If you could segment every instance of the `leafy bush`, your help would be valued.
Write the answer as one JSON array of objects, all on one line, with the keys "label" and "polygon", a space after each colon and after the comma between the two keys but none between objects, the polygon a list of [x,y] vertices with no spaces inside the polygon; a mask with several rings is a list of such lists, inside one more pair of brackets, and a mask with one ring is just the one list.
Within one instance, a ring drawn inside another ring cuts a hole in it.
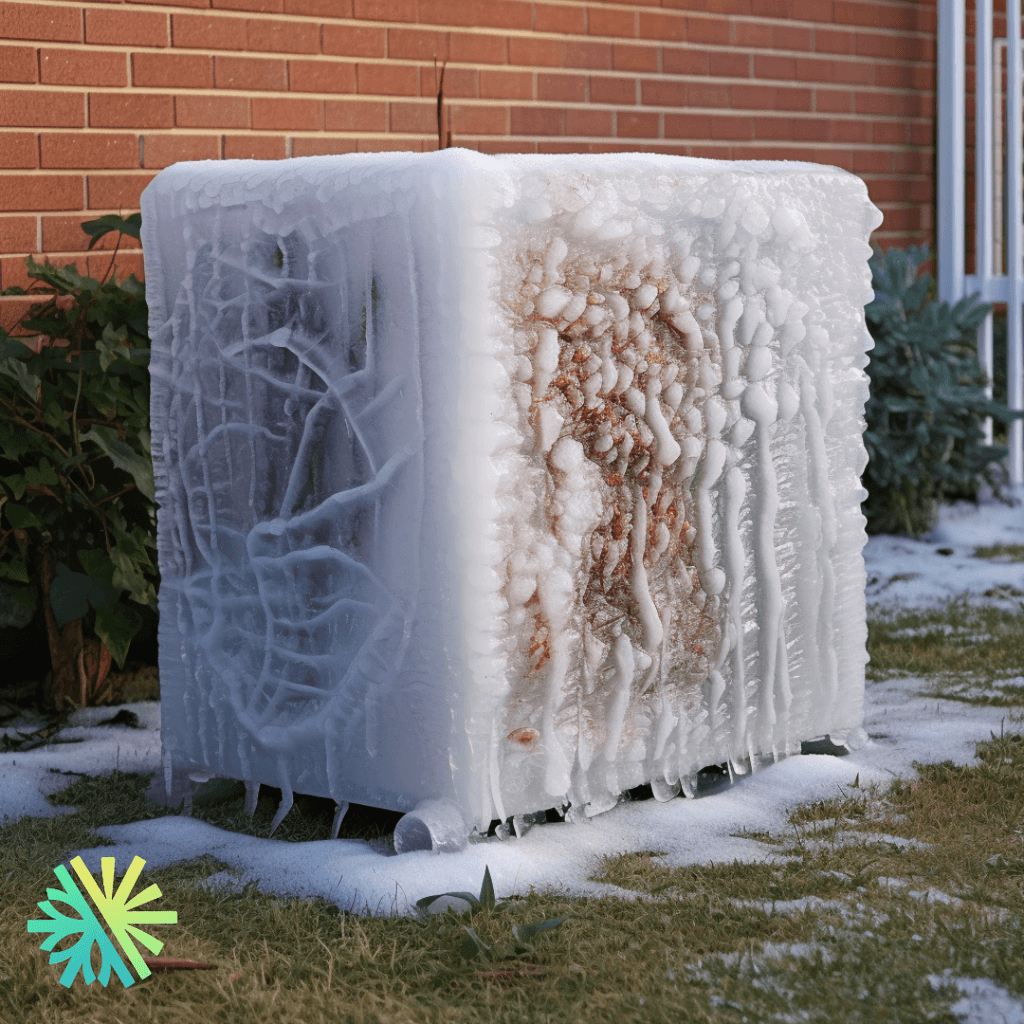
[{"label": "leafy bush", "polygon": [[[132,275],[120,283],[113,275],[114,257],[102,282],[80,274],[75,266],[56,267],[27,260],[29,274],[38,282],[28,293],[13,287],[3,294],[41,295],[12,335],[0,329],[0,576],[19,585],[15,599],[32,610],[40,606],[46,622],[52,665],[45,702],[54,708],[98,702],[111,658],[121,667],[142,619],[136,606],[156,607],[155,508],[149,431],[148,316],[143,284]],[[82,224],[94,243],[112,230],[138,239],[141,219],[137,213],[127,218],[110,215]]]},{"label": "leafy bush", "polygon": [[932,275],[917,276],[920,265],[929,258],[928,246],[910,246],[906,252],[894,249],[883,255],[877,247],[870,261],[876,298],[864,308],[868,327],[875,341],[868,370],[871,381],[865,438],[869,459],[863,482],[869,493],[864,505],[869,533],[904,533],[917,537],[933,527],[939,503],[960,499],[976,500],[979,486],[985,482],[998,494],[1003,475],[999,464],[1007,457],[1006,447],[984,444],[983,420],[988,416],[1006,424],[1021,414],[985,397],[986,378],[977,359],[976,341],[978,329],[992,308],[990,303],[975,303],[977,295],[963,298],[951,309],[948,303],[936,301]]}]

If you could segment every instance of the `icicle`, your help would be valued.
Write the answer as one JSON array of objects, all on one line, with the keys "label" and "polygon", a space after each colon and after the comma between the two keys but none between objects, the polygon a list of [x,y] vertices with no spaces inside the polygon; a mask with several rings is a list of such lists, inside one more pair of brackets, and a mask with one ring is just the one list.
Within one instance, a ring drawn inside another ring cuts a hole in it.
[{"label": "icicle", "polygon": [[245,812],[250,818],[254,815],[258,801],[260,787],[261,783],[248,779],[245,782],[246,793]]},{"label": "icicle", "polygon": [[336,806],[332,824],[331,835],[331,839],[337,839],[341,825],[346,813],[350,806],[348,801],[339,801]]}]

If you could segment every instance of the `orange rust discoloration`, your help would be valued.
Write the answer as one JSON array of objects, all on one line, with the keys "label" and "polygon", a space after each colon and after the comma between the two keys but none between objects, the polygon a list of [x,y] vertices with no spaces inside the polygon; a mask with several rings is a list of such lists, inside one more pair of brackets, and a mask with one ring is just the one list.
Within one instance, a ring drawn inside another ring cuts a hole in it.
[{"label": "orange rust discoloration", "polygon": [[535,729],[531,727],[521,727],[515,729],[508,733],[507,740],[512,743],[525,747],[532,745],[539,737],[539,732]]}]

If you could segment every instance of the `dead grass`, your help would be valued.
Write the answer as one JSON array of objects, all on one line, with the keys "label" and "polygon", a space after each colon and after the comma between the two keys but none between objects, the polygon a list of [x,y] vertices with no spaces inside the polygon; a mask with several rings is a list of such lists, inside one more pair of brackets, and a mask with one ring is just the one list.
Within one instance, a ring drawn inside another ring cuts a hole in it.
[{"label": "dead grass", "polygon": [[[24,819],[0,829],[0,1022],[52,1024],[174,1024],[452,1021],[456,1022],[791,1021],[954,1021],[949,1008],[959,997],[949,978],[983,976],[1024,997],[1024,718],[1011,711],[1006,733],[982,745],[972,766],[930,765],[885,789],[847,789],[830,800],[799,808],[784,834],[763,836],[765,862],[671,867],[657,850],[607,859],[595,878],[641,894],[637,900],[581,899],[534,893],[515,900],[503,915],[477,915],[472,925],[486,943],[507,939],[512,924],[569,916],[561,927],[538,940],[536,953],[499,962],[464,961],[459,954],[465,920],[435,918],[427,928],[413,920],[357,916],[320,900],[284,900],[247,888],[237,893],[207,890],[196,883],[227,866],[207,857],[144,874],[163,891],[162,906],[178,910],[179,925],[149,927],[168,944],[161,953],[211,963],[214,971],[158,973],[126,990],[114,979],[107,989],[77,981],[68,991],[24,924],[54,881],[52,870],[75,847],[105,845],[93,828],[166,814],[145,802],[146,776],[115,773],[103,779],[81,778],[52,802],[75,805],[76,813],[49,819]],[[871,625],[873,668],[925,678],[965,646],[974,654],[962,661],[972,677],[1005,674],[1024,671],[1024,653],[1012,617],[953,606],[943,614],[918,613]],[[266,836],[274,794],[266,794],[252,823],[243,813],[238,789],[208,787],[194,814],[223,828]],[[330,807],[303,800],[284,821],[276,837],[296,841],[329,835]],[[346,817],[343,833],[386,843],[393,821],[365,811]]]}]

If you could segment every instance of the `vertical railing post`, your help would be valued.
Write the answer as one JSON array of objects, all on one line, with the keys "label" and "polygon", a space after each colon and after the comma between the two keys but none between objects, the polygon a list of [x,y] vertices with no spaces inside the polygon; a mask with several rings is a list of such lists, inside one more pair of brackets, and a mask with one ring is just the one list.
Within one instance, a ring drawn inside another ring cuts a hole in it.
[{"label": "vertical railing post", "polygon": [[964,280],[965,172],[965,78],[966,24],[964,3],[960,0],[949,0],[938,4],[938,163],[936,180],[938,211],[938,298],[953,304],[959,299]]},{"label": "vertical railing post", "polygon": [[[996,88],[993,76],[992,0],[975,0],[975,55],[976,87],[975,124],[975,159],[976,223],[974,244],[976,281],[980,283],[984,301],[994,273],[993,261],[994,213],[993,207],[994,189],[993,131],[994,97],[1001,99],[1001,83]],[[977,341],[979,362],[987,378],[986,395],[991,399],[994,370],[993,345],[993,315],[989,314],[980,328]],[[993,421],[989,416],[985,421],[985,442],[990,445],[993,440]],[[961,285],[961,296],[967,289]]]},{"label": "vertical railing post", "polygon": [[[1009,290],[1007,326],[1007,379],[1008,405],[1015,410],[1024,409],[1024,368],[1022,364],[1022,340],[1024,336],[1024,208],[1024,167],[1024,139],[1022,113],[1022,98],[1021,0],[1007,0],[1007,149],[1008,171],[1008,260],[1007,273]],[[1024,488],[1024,422],[1018,419],[1009,427],[1009,467],[1010,483],[1016,488]]]}]

